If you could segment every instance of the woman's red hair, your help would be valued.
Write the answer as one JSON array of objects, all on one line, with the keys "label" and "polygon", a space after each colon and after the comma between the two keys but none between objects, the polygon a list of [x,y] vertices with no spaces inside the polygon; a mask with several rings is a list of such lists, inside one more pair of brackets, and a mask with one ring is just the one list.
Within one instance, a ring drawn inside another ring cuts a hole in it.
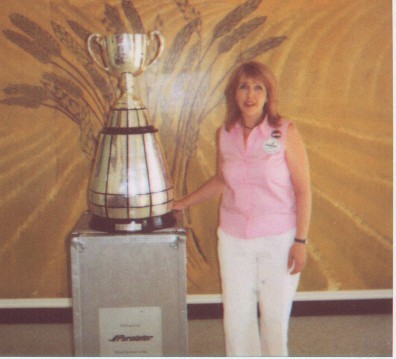
[{"label": "woman's red hair", "polygon": [[269,68],[263,64],[255,61],[251,61],[242,64],[234,70],[230,77],[226,87],[225,92],[227,111],[226,115],[225,126],[228,132],[241,118],[241,113],[235,99],[236,91],[241,77],[244,75],[249,78],[252,78],[260,81],[264,83],[267,93],[267,100],[263,108],[263,120],[265,116],[267,116],[269,125],[273,127],[279,127],[280,125],[281,117],[277,111],[277,90],[275,77]]}]

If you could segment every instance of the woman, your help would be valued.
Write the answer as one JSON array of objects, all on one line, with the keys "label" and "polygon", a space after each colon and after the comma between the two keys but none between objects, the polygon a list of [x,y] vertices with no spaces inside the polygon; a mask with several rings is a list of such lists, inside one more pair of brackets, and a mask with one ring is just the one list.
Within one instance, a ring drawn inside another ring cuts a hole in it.
[{"label": "woman", "polygon": [[[218,233],[219,241],[218,248],[223,294],[226,351],[228,356],[287,356],[287,333],[292,302],[298,285],[300,274],[306,262],[306,247],[311,210],[311,194],[307,154],[295,124],[281,117],[277,111],[276,83],[273,75],[265,65],[257,62],[249,62],[241,65],[234,71],[226,87],[227,113],[225,124],[219,132],[218,172],[201,187],[175,203],[174,210],[182,210],[222,193]],[[260,324],[257,319],[257,302],[260,310]]]}]

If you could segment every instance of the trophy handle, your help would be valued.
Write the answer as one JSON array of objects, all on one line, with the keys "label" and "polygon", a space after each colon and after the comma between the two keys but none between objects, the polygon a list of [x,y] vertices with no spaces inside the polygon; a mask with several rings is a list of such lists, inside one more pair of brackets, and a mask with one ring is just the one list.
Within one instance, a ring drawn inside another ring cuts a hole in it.
[{"label": "trophy handle", "polygon": [[158,31],[151,31],[147,34],[150,41],[153,41],[154,37],[157,41],[158,45],[156,54],[154,56],[148,63],[145,67],[146,68],[153,64],[162,54],[164,50],[165,46],[165,40],[161,33]]},{"label": "trophy handle", "polygon": [[93,50],[92,46],[91,46],[94,40],[102,49],[103,47],[103,42],[101,34],[95,33],[89,36],[87,40],[88,51],[90,55],[96,64],[101,68],[107,72],[109,72],[109,68],[108,67],[103,65],[103,62],[98,60],[96,56],[96,54]]}]

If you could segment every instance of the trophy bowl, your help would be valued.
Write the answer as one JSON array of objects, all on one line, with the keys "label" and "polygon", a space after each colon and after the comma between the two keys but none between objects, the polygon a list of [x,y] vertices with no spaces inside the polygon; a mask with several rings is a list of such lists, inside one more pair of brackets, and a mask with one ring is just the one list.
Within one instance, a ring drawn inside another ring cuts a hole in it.
[{"label": "trophy bowl", "polygon": [[[159,31],[152,31],[147,34],[128,34],[130,33],[103,36],[97,33],[90,35],[87,41],[88,50],[95,63],[105,71],[118,78],[124,73],[130,73],[135,77],[142,73],[145,69],[154,63],[161,55],[164,49],[165,40]],[[157,50],[152,59],[148,60],[147,51],[155,39],[158,45]],[[103,64],[103,61],[99,60],[93,46],[94,42],[98,44],[102,50],[103,59],[106,65]]]}]

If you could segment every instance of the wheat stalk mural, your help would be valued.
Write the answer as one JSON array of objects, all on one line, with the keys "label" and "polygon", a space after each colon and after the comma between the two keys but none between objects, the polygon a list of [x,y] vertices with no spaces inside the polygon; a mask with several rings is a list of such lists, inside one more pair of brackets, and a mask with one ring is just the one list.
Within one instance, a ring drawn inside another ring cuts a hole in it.
[{"label": "wheat stalk mural", "polygon": [[[205,24],[200,12],[187,0],[174,0],[173,5],[184,23],[169,43],[164,56],[155,68],[145,73],[147,98],[146,102],[154,125],[159,127],[177,194],[182,195],[187,191],[186,181],[191,159],[197,148],[202,121],[215,109],[222,104],[223,98],[215,95],[236,64],[259,56],[283,43],[285,36],[264,36],[267,17],[255,14],[262,0],[248,0],[228,12],[214,25],[209,37],[203,37],[203,27],[213,27],[209,24]],[[51,31],[46,30],[32,19],[19,13],[11,13],[9,18],[13,27],[3,30],[3,35],[22,51],[47,68],[42,74],[38,83],[13,83],[2,89],[4,96],[0,102],[10,106],[22,106],[28,108],[46,107],[58,111],[80,128],[80,146],[83,153],[90,159],[94,158],[97,136],[105,121],[105,116],[114,100],[117,90],[113,79],[97,69],[87,52],[85,44],[87,37],[94,32],[73,19],[65,19],[66,27],[52,20],[50,25]],[[103,5],[102,22],[107,33],[147,33],[141,15],[131,0],[120,0],[117,6],[107,3]],[[195,232],[191,230],[193,240],[189,248],[198,268],[205,265],[206,259]],[[259,42],[249,43],[248,48],[237,52],[231,50],[251,35],[259,32],[264,34]],[[170,117],[166,109],[175,91],[184,93],[179,99],[177,111]],[[159,11],[154,22],[160,31],[165,21]],[[191,217],[187,211],[187,224],[191,223]],[[218,70],[220,62],[227,65]]]}]

